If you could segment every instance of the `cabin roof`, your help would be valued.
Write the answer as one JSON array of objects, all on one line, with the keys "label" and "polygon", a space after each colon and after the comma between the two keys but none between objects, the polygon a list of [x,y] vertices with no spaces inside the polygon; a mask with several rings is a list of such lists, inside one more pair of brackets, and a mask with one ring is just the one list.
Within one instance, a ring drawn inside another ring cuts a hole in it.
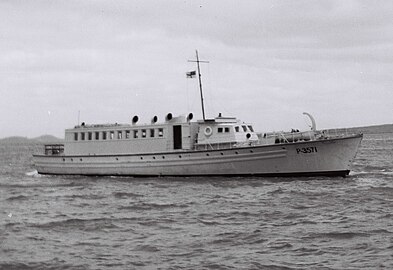
[{"label": "cabin roof", "polygon": [[213,119],[198,120],[197,122],[200,123],[213,124],[218,123],[216,124],[225,123],[239,123],[239,120],[237,118],[233,117],[224,117],[220,116]]}]

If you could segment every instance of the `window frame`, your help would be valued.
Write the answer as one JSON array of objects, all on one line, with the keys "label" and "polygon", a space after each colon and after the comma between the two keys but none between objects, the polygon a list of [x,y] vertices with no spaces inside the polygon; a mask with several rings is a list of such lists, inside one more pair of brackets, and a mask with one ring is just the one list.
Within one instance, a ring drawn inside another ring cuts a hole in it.
[{"label": "window frame", "polygon": [[163,138],[164,136],[164,128],[159,128],[158,131],[158,137]]}]

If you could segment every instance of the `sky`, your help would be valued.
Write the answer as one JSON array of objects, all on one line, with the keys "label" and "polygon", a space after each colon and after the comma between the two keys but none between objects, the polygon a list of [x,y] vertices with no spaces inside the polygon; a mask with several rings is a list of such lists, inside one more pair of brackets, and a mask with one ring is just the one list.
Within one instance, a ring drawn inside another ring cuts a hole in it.
[{"label": "sky", "polygon": [[296,129],[309,129],[310,121],[302,113],[307,112],[313,115],[319,129],[387,124],[393,124],[393,1],[330,0],[318,1],[245,0],[185,1],[170,0],[164,1],[104,1],[0,0],[0,138],[11,136],[35,137],[46,134],[64,138],[64,129],[72,127],[83,121],[89,124],[112,123],[130,123],[133,116],[138,115],[141,123],[148,123],[155,114],[162,121],[166,114],[183,115],[193,112],[198,120],[202,117],[197,79],[186,79],[186,72],[196,69],[195,63],[187,61],[195,59],[195,50],[199,51],[200,60],[210,61],[201,65],[201,70],[206,116],[211,119],[221,113],[225,116],[233,116],[252,124],[260,132]]}]

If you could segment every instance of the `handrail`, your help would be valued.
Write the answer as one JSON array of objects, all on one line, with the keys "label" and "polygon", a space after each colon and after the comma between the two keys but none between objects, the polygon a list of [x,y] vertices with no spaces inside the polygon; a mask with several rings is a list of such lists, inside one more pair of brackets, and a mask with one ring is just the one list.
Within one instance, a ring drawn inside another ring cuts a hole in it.
[{"label": "handrail", "polygon": [[44,145],[44,151],[45,155],[60,155],[64,153],[64,144],[47,144],[49,145]]}]

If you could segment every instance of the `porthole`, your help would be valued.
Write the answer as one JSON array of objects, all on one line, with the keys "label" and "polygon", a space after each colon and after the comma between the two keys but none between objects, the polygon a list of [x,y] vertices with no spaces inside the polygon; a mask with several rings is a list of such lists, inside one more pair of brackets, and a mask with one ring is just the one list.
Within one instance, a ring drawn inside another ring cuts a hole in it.
[{"label": "porthole", "polygon": [[182,158],[181,154],[180,156],[179,154],[179,158]]},{"label": "porthole", "polygon": [[120,159],[116,158],[117,161]]},{"label": "porthole", "polygon": [[162,159],[165,159],[165,156],[162,156]]},{"label": "porthole", "polygon": [[255,151],[251,150],[250,149],[250,153],[253,153]]},{"label": "porthole", "polygon": [[153,159],[156,159],[155,155],[154,157],[153,155]]},{"label": "porthole", "polygon": [[143,157],[140,157],[141,160],[143,160]]},{"label": "porthole", "polygon": [[221,152],[220,154],[223,155],[225,154]]},{"label": "porthole", "polygon": [[236,150],[235,154],[239,154]]},{"label": "porthole", "polygon": [[81,157],[80,161],[83,161]]},{"label": "porthole", "polygon": [[207,152],[206,156],[210,156],[209,152],[208,154]]}]

